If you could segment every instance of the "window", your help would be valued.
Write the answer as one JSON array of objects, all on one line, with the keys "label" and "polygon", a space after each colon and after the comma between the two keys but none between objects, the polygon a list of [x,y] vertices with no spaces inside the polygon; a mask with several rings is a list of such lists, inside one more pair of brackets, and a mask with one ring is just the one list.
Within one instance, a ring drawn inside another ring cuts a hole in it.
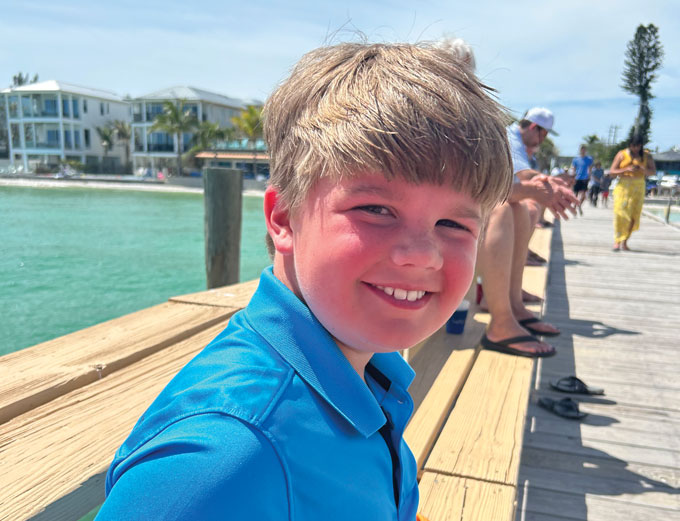
[{"label": "window", "polygon": [[148,150],[158,152],[174,152],[174,144],[173,137],[167,133],[161,132],[154,132],[148,135]]},{"label": "window", "polygon": [[12,147],[15,148],[21,148],[20,128],[18,124],[12,124],[10,125],[11,129],[11,139]]},{"label": "window", "polygon": [[79,102],[78,98],[76,98],[72,100],[73,112],[73,118],[79,118]]},{"label": "window", "polygon": [[146,103],[146,121],[154,121],[155,117],[163,112],[163,107],[162,103]]},{"label": "window", "polygon": [[62,113],[63,117],[69,118],[70,116],[70,107],[69,100],[67,99],[62,99]]},{"label": "window", "polygon": [[90,130],[88,129],[84,129],[83,134],[84,132],[84,138],[85,148],[90,148]]},{"label": "window", "polygon": [[81,147],[80,130],[77,129],[73,131],[74,144],[74,148],[77,149],[81,149]]},{"label": "window", "polygon": [[22,109],[22,113],[24,118],[33,116],[32,106],[32,102],[30,97],[28,96],[22,96],[21,99]]},{"label": "window", "polygon": [[67,149],[72,149],[71,131],[69,130],[64,130],[64,147]]},{"label": "window", "polygon": [[142,107],[142,103],[134,103],[132,107],[132,114],[133,122],[139,122],[143,121]]},{"label": "window", "polygon": [[102,102],[100,102],[100,115],[104,115],[104,103]]},{"label": "window", "polygon": [[58,148],[59,146],[58,130],[54,129],[50,130],[48,129],[46,132],[47,148]]},{"label": "window", "polygon": [[53,98],[46,98],[44,101],[44,116],[58,116],[58,111],[57,100]]},{"label": "window", "polygon": [[110,112],[110,105],[107,101],[106,106],[106,114],[109,114]]},{"label": "window", "polygon": [[84,114],[87,113],[88,109],[87,103],[87,99],[83,99],[83,112]]},{"label": "window", "polygon": [[19,109],[18,111],[19,104],[19,100],[18,96],[9,96],[8,100],[9,104],[9,114],[10,118],[18,118],[19,116]]},{"label": "window", "polygon": [[144,145],[143,136],[141,130],[138,128],[134,128],[134,150],[137,151],[144,151]]},{"label": "window", "polygon": [[24,125],[25,147],[28,148],[35,148],[35,136],[33,124],[28,123]]}]

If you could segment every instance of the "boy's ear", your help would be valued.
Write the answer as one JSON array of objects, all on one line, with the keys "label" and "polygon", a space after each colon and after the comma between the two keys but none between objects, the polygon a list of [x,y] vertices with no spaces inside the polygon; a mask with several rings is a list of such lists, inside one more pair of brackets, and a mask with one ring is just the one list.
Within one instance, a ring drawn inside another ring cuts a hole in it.
[{"label": "boy's ear", "polygon": [[272,240],[276,251],[283,255],[288,255],[293,253],[293,240],[292,231],[290,225],[290,216],[289,211],[283,204],[275,187],[268,186],[265,192],[264,199],[264,208],[265,220],[268,233]]}]

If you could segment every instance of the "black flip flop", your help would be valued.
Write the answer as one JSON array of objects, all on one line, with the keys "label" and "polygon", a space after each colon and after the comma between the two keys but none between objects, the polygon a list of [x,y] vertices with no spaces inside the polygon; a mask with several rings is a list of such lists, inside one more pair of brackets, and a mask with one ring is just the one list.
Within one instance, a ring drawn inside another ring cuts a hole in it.
[{"label": "black flip flop", "polygon": [[550,386],[554,389],[561,392],[576,394],[593,395],[604,395],[604,389],[600,388],[590,387],[581,380],[575,376],[568,376],[560,379],[555,382],[551,381]]},{"label": "black flip flop", "polygon": [[486,349],[503,353],[532,358],[544,358],[554,356],[556,352],[555,348],[549,351],[541,352],[532,352],[510,347],[513,344],[525,342],[536,342],[540,341],[536,337],[529,335],[514,337],[495,342],[492,341],[484,334],[480,342],[481,346]]},{"label": "black flip flop", "polygon": [[565,398],[560,400],[556,400],[546,397],[541,397],[538,401],[539,406],[555,414],[564,418],[576,420],[584,418],[587,414],[579,410],[578,403],[570,398]]},{"label": "black flip flop", "polygon": [[557,336],[562,332],[547,332],[541,331],[530,326],[530,324],[535,323],[542,322],[542,320],[538,318],[534,317],[524,319],[520,320],[519,319],[518,323],[527,330],[534,335],[538,336],[553,337]]}]

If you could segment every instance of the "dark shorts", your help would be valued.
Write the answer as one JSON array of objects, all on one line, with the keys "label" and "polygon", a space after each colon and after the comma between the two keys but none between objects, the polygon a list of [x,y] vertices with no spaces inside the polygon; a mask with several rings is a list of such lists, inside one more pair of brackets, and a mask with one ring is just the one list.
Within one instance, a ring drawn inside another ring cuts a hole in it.
[{"label": "dark shorts", "polygon": [[580,192],[585,191],[587,190],[588,182],[588,180],[576,180],[574,185],[573,188],[573,192],[576,194]]}]

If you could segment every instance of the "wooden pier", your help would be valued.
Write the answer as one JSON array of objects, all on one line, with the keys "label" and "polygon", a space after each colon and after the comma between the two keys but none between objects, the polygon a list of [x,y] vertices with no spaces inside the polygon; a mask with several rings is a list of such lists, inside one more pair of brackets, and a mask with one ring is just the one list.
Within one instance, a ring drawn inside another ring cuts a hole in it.
[{"label": "wooden pier", "polygon": [[[653,519],[680,520],[680,392],[677,319],[680,308],[680,231],[647,218],[630,243],[638,252],[611,252],[611,210],[586,208],[586,216],[534,234],[531,248],[550,260],[549,266],[525,268],[525,290],[548,296],[543,311],[564,333],[554,341],[560,351],[556,357],[535,363],[530,359],[481,350],[477,343],[490,316],[472,308],[463,335],[448,335],[442,330],[409,352],[409,360],[419,374],[411,389],[417,408],[404,436],[418,458],[422,512],[432,521],[532,521],[569,520],[608,521]],[[114,452],[136,420],[169,379],[225,326],[232,314],[246,305],[256,285],[254,281],[173,298],[167,302],[0,358],[0,521],[76,521],[103,501],[103,476]],[[574,373],[590,384],[605,387],[606,396],[582,399],[581,408],[590,415],[580,423],[555,416],[534,405],[539,395],[559,396],[549,389],[548,381]]]},{"label": "wooden pier", "polygon": [[[612,212],[611,208],[594,208],[584,203],[584,216],[557,226],[553,232],[550,270],[545,311],[546,319],[561,328],[563,334],[553,340],[559,354],[537,363],[524,438],[519,480],[517,521],[579,520],[598,521],[680,520],[680,291],[680,230],[644,217],[640,228],[629,241],[632,252],[613,252]],[[589,416],[579,422],[558,417],[535,405],[539,396],[558,398],[569,396],[550,390],[549,382],[573,373],[590,385],[605,388],[605,396],[583,397],[572,395]]]}]

